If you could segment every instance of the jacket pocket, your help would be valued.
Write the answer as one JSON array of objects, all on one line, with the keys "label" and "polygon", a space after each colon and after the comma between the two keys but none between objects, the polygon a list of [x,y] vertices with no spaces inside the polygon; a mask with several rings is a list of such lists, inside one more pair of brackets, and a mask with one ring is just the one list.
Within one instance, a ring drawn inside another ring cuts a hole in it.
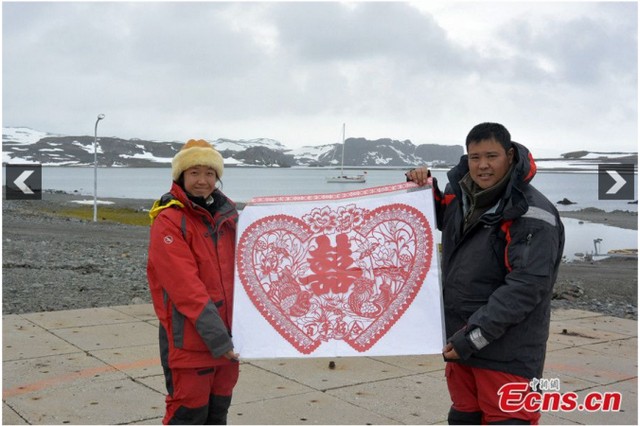
[{"label": "jacket pocket", "polygon": [[174,306],[172,312],[172,333],[174,348],[193,351],[208,351],[208,349],[195,328]]},{"label": "jacket pocket", "polygon": [[174,347],[182,349],[184,345],[184,337],[185,317],[172,305],[172,335],[173,339]]},{"label": "jacket pocket", "polygon": [[514,247],[514,260],[521,269],[532,275],[539,276],[547,276],[551,274],[558,253],[556,240],[551,234],[539,229],[528,229],[520,238],[518,243]]}]

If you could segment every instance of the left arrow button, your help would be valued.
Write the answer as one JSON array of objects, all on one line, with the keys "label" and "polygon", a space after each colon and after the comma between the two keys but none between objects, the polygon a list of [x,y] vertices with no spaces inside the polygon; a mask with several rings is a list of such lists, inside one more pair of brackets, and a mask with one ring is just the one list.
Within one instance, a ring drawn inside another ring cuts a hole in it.
[{"label": "left arrow button", "polygon": [[17,188],[21,190],[24,194],[28,194],[30,195],[35,193],[32,190],[25,182],[34,172],[34,170],[24,170],[13,182]]}]

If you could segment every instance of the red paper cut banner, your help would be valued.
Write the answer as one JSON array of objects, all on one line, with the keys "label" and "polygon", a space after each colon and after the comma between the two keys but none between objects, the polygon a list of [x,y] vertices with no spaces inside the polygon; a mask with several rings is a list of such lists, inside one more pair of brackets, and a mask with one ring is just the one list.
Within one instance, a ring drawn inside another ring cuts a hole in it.
[{"label": "red paper cut banner", "polygon": [[[234,308],[234,340],[237,350],[246,358],[305,356],[393,355],[438,352],[442,346],[442,320],[438,269],[435,262],[433,203],[430,190],[407,192],[407,188],[416,188],[412,183],[347,193],[304,196],[262,198],[247,206],[240,216],[236,254],[236,288]],[[275,201],[279,204],[263,204]]]}]

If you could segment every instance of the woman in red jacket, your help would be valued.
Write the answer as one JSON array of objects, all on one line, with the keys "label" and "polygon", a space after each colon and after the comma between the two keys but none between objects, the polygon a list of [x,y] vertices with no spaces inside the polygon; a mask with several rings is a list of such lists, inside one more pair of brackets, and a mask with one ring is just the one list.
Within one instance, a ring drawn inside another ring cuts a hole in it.
[{"label": "woman in red jacket", "polygon": [[231,337],[233,295],[235,235],[238,215],[235,205],[215,186],[223,173],[223,158],[207,141],[191,139],[185,144],[172,161],[172,189],[155,203],[150,213],[152,219],[147,270],[148,281],[155,311],[159,320],[160,353],[168,393],[163,424],[225,424],[233,390],[239,375],[239,355],[235,353]]}]

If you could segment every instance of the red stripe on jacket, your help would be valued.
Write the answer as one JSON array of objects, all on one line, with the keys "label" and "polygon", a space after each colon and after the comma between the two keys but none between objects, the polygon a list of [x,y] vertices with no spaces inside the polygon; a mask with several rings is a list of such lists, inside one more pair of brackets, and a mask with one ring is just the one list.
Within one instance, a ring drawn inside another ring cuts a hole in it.
[{"label": "red stripe on jacket", "polygon": [[505,234],[505,238],[506,242],[504,253],[504,261],[505,265],[509,272],[511,272],[512,268],[509,262],[508,250],[511,242],[510,228],[514,220],[506,220],[501,225],[501,231]]}]

